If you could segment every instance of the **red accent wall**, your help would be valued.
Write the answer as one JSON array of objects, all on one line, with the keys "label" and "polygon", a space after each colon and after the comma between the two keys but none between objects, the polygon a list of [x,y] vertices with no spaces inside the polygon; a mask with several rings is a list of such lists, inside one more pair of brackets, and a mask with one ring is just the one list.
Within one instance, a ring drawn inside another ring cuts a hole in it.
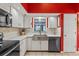
[{"label": "red accent wall", "polygon": [[79,11],[79,3],[21,3],[22,5],[28,13],[75,13]]}]

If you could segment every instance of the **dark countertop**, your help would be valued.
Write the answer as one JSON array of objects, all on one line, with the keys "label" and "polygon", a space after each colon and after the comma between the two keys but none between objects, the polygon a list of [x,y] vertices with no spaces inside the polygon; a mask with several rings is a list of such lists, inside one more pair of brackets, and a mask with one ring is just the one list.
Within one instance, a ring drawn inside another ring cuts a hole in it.
[{"label": "dark countertop", "polygon": [[15,47],[18,43],[19,45],[19,40],[3,40],[3,43],[1,47],[0,48],[0,56],[4,55],[5,54]]}]

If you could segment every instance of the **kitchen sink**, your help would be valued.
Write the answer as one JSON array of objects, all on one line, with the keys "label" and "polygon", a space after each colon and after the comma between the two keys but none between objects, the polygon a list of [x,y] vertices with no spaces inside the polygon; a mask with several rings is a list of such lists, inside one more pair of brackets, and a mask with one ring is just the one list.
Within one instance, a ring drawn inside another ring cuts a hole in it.
[{"label": "kitchen sink", "polygon": [[33,40],[47,40],[47,38],[48,40],[47,35],[34,35],[33,38]]}]

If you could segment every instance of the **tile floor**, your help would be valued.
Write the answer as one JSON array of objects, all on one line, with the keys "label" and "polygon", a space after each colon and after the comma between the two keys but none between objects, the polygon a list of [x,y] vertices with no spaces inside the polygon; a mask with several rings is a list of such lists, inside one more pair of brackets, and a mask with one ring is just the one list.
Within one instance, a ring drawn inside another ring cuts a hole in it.
[{"label": "tile floor", "polygon": [[79,53],[61,53],[49,52],[28,52],[24,55],[27,56],[79,56]]}]

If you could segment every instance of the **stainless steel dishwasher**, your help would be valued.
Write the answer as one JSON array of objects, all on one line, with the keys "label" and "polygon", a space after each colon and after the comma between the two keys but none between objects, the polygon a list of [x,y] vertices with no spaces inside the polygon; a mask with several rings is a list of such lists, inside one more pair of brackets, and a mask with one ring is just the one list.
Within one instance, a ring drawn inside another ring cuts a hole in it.
[{"label": "stainless steel dishwasher", "polygon": [[48,37],[48,51],[56,52],[60,52],[60,37]]}]

